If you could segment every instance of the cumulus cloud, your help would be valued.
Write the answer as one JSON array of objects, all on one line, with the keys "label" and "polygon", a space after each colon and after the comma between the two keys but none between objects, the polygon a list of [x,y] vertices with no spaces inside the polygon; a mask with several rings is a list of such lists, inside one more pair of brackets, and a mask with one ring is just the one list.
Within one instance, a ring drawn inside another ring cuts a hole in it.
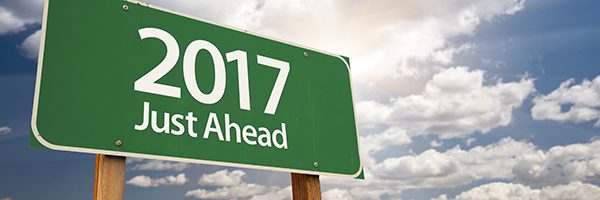
[{"label": "cumulus cloud", "polygon": [[[496,127],[508,125],[511,121],[513,110],[521,106],[524,100],[535,90],[532,78],[524,78],[516,82],[498,82],[488,85],[484,84],[484,72],[480,70],[470,70],[465,67],[457,67],[443,70],[426,83],[425,90],[421,93],[393,99],[387,104],[379,104],[369,101],[359,104],[359,118],[364,118],[372,123],[379,123],[403,128],[411,135],[435,134],[444,139],[451,138],[464,138],[476,132],[485,133]],[[361,112],[370,108],[377,108],[365,112]],[[373,112],[382,112],[379,115]]]},{"label": "cumulus cloud", "polygon": [[[374,133],[361,137],[362,150],[366,163],[375,164],[372,154],[391,147],[404,145],[412,142],[411,137],[427,135],[436,135],[441,139],[464,138],[469,146],[474,142],[475,138],[465,139],[476,133],[485,133],[496,127],[506,126],[513,120],[513,111],[521,106],[530,94],[535,91],[532,79],[525,77],[518,81],[512,82],[503,82],[499,80],[490,84],[484,84],[484,72],[480,70],[471,70],[466,67],[456,67],[443,70],[433,76],[426,84],[423,92],[403,97],[392,98],[388,103],[379,103],[371,100],[357,103],[358,120],[369,127],[383,126],[388,128],[381,132]],[[433,141],[429,144],[433,147],[439,147],[444,141]],[[459,177],[455,181],[460,182],[473,179],[468,176]],[[426,156],[436,156],[436,151],[428,150]],[[444,169],[453,170],[451,165]],[[388,164],[393,160],[387,159]],[[386,177],[395,177],[391,174]],[[519,152],[513,152],[516,156]]]},{"label": "cumulus cloud", "polygon": [[548,187],[543,188],[540,193],[540,200],[557,200],[572,199],[589,200],[596,199],[600,199],[600,187],[593,185],[580,182],[574,182],[567,185],[560,185]]},{"label": "cumulus cloud", "polygon": [[356,102],[356,112],[359,115],[357,119],[359,124],[369,127],[379,123],[382,123],[387,120],[390,116],[393,110],[390,106],[384,105],[371,100]]},{"label": "cumulus cloud", "polygon": [[7,126],[2,126],[4,127],[0,127],[0,135],[4,135],[9,133],[13,130],[11,128]]},{"label": "cumulus cloud", "polygon": [[354,199],[351,195],[349,191],[342,189],[337,188],[326,191],[322,195],[324,200],[352,200]]},{"label": "cumulus cloud", "polygon": [[172,175],[160,178],[153,179],[153,178],[146,176],[142,175],[136,176],[130,180],[126,181],[126,183],[134,186],[147,188],[148,187],[155,187],[169,185],[182,185],[186,183],[188,179],[187,179],[185,173],[181,173],[175,176]]},{"label": "cumulus cloud", "polygon": [[265,4],[264,0],[250,0],[246,1],[224,0],[218,2],[203,0],[197,1],[175,0],[144,0],[144,2],[168,8],[180,12],[207,20],[241,28],[251,29],[257,27],[260,20],[262,6]]},{"label": "cumulus cloud", "polygon": [[600,180],[600,141],[596,140],[586,144],[573,144],[565,146],[556,146],[550,149],[546,152],[541,152],[537,154],[526,156],[521,156],[518,162],[513,167],[513,172],[517,181],[523,183],[536,186],[543,185],[562,184],[574,181],[595,181]]},{"label": "cumulus cloud", "polygon": [[282,189],[271,189],[272,191],[260,195],[256,195],[250,198],[250,200],[281,200],[290,199],[292,191],[291,186],[289,186]]},{"label": "cumulus cloud", "polygon": [[185,194],[186,197],[193,197],[199,199],[237,199],[242,198],[254,200],[263,199],[273,199],[277,200],[288,199],[291,197],[291,187],[282,188],[275,186],[269,187],[259,184],[243,182],[242,177],[247,174],[241,170],[227,171],[229,170],[222,170],[209,174],[205,174],[200,177],[198,184],[205,186],[218,186],[218,188],[211,190],[203,188],[187,191]]},{"label": "cumulus cloud", "polygon": [[[454,138],[464,138],[469,147],[475,140],[472,136],[476,133],[486,133],[495,128],[509,125],[513,118],[513,111],[521,106],[528,96],[535,91],[533,79],[524,77],[517,81],[507,82],[499,80],[486,84],[484,71],[471,69],[464,67],[454,67],[441,70],[426,82],[424,90],[420,93],[401,97],[396,97],[382,103],[372,100],[357,103],[357,110],[359,122],[366,127],[385,127],[382,132],[377,132],[361,137],[361,141],[364,161],[369,164],[376,164],[373,155],[378,152],[395,146],[399,146],[411,143],[413,137],[428,135],[434,135],[442,140],[429,142],[432,147],[438,147],[443,144],[443,140]],[[475,179],[467,175],[463,176],[458,175],[455,180],[445,179],[441,180],[458,183]],[[450,164],[443,170],[454,170]],[[428,183],[421,182],[416,184],[428,185]],[[435,152],[429,152],[431,156],[435,156]],[[387,178],[396,176],[391,174]],[[519,152],[513,152],[516,156]]]},{"label": "cumulus cloud", "polygon": [[[453,199],[460,200],[472,200],[476,199],[480,200],[489,199],[519,199],[528,200],[539,199],[539,190],[533,190],[527,186],[522,185],[518,184],[504,183],[499,182],[497,183],[492,183],[480,186],[467,191],[460,194]],[[443,195],[435,199],[438,200],[446,200],[448,199],[446,195]]]},{"label": "cumulus cloud", "polygon": [[4,7],[0,7],[0,35],[2,35],[10,33],[19,32],[23,30],[24,28],[25,22],[19,19],[12,13],[5,8]]},{"label": "cumulus cloud", "polygon": [[238,170],[230,171],[226,169],[225,170],[221,170],[211,174],[206,174],[202,175],[198,181],[198,184],[202,185],[217,186],[230,186],[239,185],[242,181],[242,177],[246,175],[245,174],[242,170]]},{"label": "cumulus cloud", "polygon": [[215,190],[208,190],[200,188],[195,190],[187,191],[185,195],[187,197],[194,197],[200,199],[229,199],[246,198],[251,197],[255,195],[259,195],[263,193],[268,189],[263,185],[243,183],[238,185],[219,188]]},{"label": "cumulus cloud", "polygon": [[269,1],[260,0],[238,1],[229,0],[216,2],[175,0],[176,1],[154,0],[144,1],[210,20],[268,35],[315,48],[346,55],[352,58],[353,74],[358,97],[365,98],[388,99],[389,95],[399,96],[418,92],[424,82],[437,69],[429,64],[450,65],[454,55],[467,50],[475,44],[451,44],[448,39],[456,36],[472,34],[479,24],[493,21],[494,17],[513,14],[523,8],[524,0],[513,0],[499,1],[493,0],[471,1],[458,1],[442,4],[434,0],[419,0],[401,1],[385,0],[349,3],[339,0],[325,1],[313,0]]},{"label": "cumulus cloud", "polygon": [[535,154],[539,152],[533,144],[524,142],[516,141],[510,138],[505,138],[496,143],[485,146],[479,146],[468,150],[464,150],[459,147],[453,148],[445,152],[441,152],[431,149],[417,155],[412,155],[393,158],[389,158],[369,168],[373,175],[379,179],[393,181],[400,186],[409,187],[449,187],[463,185],[478,179],[511,178],[513,177],[512,167],[516,165],[519,160],[517,157]]},{"label": "cumulus cloud", "polygon": [[0,200],[13,200],[13,199],[9,197],[6,197],[1,199]]},{"label": "cumulus cloud", "polygon": [[600,128],[600,76],[597,76],[593,81],[583,80],[581,84],[575,84],[575,79],[570,79],[560,84],[559,88],[546,95],[539,95],[534,100],[534,105],[531,110],[533,119],[540,120],[552,120],[562,122],[569,122],[580,123],[594,120],[598,120],[594,126]]},{"label": "cumulus cloud", "polygon": [[[403,190],[413,188],[447,188],[466,185],[477,180],[502,180],[511,181],[531,187],[548,187],[580,181],[589,182],[600,180],[600,140],[593,140],[587,143],[556,146],[547,150],[543,150],[529,142],[519,141],[509,138],[504,138],[497,142],[484,146],[477,146],[467,150],[457,146],[443,152],[430,149],[418,154],[387,158],[380,162],[365,166],[366,177],[370,177],[368,181],[357,183],[349,183],[345,180],[333,178],[323,178],[325,183],[349,186],[353,190],[347,190],[348,194],[357,199],[379,199],[383,194],[396,195]],[[339,194],[343,191],[336,191],[335,194]]]},{"label": "cumulus cloud", "polygon": [[[336,188],[325,191],[322,195],[324,200],[344,200],[365,199],[380,199],[381,195],[385,193],[384,191],[380,190],[374,190],[370,188],[362,187],[356,187],[352,189]],[[395,191],[398,192],[400,191]]]},{"label": "cumulus cloud", "polygon": [[446,195],[441,195],[433,200],[449,200],[447,199],[461,200],[512,199],[535,200],[562,200],[566,199],[575,200],[585,200],[600,199],[600,187],[593,185],[580,182],[574,182],[564,185],[550,186],[539,189],[533,189],[528,186],[519,184],[498,182],[482,185],[461,193],[454,198],[450,198]]},{"label": "cumulus cloud", "polygon": [[430,147],[436,148],[441,146],[442,144],[443,146],[443,142],[438,141],[436,140],[432,140],[429,145],[430,145]]},{"label": "cumulus cloud", "polygon": [[364,136],[360,138],[361,144],[364,144],[360,147],[364,148],[363,151],[369,154],[372,154],[381,150],[387,147],[394,146],[402,146],[400,145],[411,143],[411,140],[405,130],[396,127],[392,127],[380,133]]},{"label": "cumulus cloud", "polygon": [[[43,0],[21,0],[17,1],[5,0],[0,0],[0,36],[16,33],[26,30],[28,26],[41,23],[43,4]],[[39,51],[40,35],[39,30],[26,38],[26,40],[20,45],[18,47],[26,58],[37,58],[37,52]]]},{"label": "cumulus cloud", "polygon": [[418,155],[386,159],[372,167],[373,174],[379,178],[383,179],[400,180],[409,186],[418,187],[447,187],[467,184],[473,180],[486,179],[512,179],[518,182],[530,185],[540,186],[569,183],[575,181],[598,180],[600,176],[600,141],[594,141],[584,144],[573,144],[565,146],[556,146],[547,151],[540,150],[531,143],[516,141],[510,138],[505,138],[496,143],[485,146],[479,146],[466,150],[456,147],[443,153],[430,149]]},{"label": "cumulus cloud", "polygon": [[188,163],[176,162],[172,162],[157,160],[135,159],[128,159],[128,164],[136,164],[131,168],[134,170],[139,170],[160,171],[164,171],[168,170],[177,171],[182,171],[190,166],[190,164]]},{"label": "cumulus cloud", "polygon": [[3,0],[0,3],[0,36],[8,34],[15,33],[25,30],[27,25],[35,24],[39,24],[41,20],[42,11],[43,5],[43,0],[21,0],[17,1]]},{"label": "cumulus cloud", "polygon": [[28,58],[34,59],[38,57],[40,48],[40,40],[41,30],[39,30],[27,37],[23,43],[18,46],[24,56]]},{"label": "cumulus cloud", "polygon": [[467,146],[471,146],[473,143],[477,141],[477,139],[473,138],[468,138],[463,142],[465,142]]}]

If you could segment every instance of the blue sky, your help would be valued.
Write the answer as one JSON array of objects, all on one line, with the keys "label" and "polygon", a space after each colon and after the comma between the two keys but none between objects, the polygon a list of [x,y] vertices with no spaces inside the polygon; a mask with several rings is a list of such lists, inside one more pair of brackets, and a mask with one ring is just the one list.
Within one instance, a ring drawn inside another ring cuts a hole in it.
[{"label": "blue sky", "polygon": [[[346,1],[294,1],[287,4],[269,1],[221,2],[153,0],[149,2],[188,14],[349,56],[352,60],[356,102],[367,180],[363,182],[326,177],[322,178],[324,197],[330,199],[483,199],[490,197],[538,199],[561,198],[560,194],[572,194],[575,199],[594,199],[600,192],[600,156],[599,127],[595,126],[600,116],[600,78],[593,82],[600,74],[600,39],[599,2],[590,0],[568,1],[551,0],[503,1],[450,1],[442,3],[427,1],[372,2]],[[35,38],[29,37],[40,29],[41,1],[24,1],[20,3],[0,0],[0,76],[0,189],[0,200],[43,199],[90,199],[93,187],[94,155],[29,148],[28,144],[36,65],[36,58],[27,57],[35,52]],[[277,172],[134,159],[130,159],[127,166],[125,199],[253,199],[289,199],[289,174]],[[223,194],[219,196],[215,192],[226,188],[230,191],[257,186],[262,191],[250,194]],[[160,178],[184,174],[186,178],[158,183]],[[291,21],[299,21],[306,29],[299,30],[286,25]],[[571,79],[572,83],[559,90],[560,84]],[[230,182],[214,181],[210,177]]]}]

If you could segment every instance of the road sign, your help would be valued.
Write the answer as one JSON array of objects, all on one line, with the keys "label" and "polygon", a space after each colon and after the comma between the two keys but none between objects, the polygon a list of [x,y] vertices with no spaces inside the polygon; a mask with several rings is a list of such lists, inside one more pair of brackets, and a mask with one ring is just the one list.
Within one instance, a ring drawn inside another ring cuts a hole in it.
[{"label": "road sign", "polygon": [[108,0],[48,0],[46,4],[32,120],[33,135],[40,143],[49,148],[59,150],[125,156],[273,170],[309,174],[357,177],[362,171],[354,113],[348,59],[340,56],[324,52],[200,20],[136,1]]}]

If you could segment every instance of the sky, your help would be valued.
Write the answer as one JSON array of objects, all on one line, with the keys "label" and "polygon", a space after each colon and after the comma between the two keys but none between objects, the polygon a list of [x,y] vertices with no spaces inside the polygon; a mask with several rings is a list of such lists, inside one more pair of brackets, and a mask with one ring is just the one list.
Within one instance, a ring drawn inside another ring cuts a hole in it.
[{"label": "sky", "polygon": [[[321,177],[323,199],[600,199],[600,65],[600,20],[600,2],[591,0],[564,1],[556,0],[453,0],[449,1],[423,0],[394,1],[390,0],[363,1],[359,0],[220,1],[146,0],[146,2],[200,18],[347,56],[351,59],[353,84],[363,163],[366,181]],[[43,0],[0,0],[0,159],[0,200],[47,199],[88,199],[92,197],[95,155],[37,149],[28,146],[33,95]],[[125,199],[291,199],[290,177],[289,173],[129,158],[127,162]]]}]

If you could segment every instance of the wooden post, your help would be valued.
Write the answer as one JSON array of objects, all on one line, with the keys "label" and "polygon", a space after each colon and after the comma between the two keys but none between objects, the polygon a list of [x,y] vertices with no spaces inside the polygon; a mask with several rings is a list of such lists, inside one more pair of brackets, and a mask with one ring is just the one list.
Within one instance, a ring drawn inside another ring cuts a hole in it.
[{"label": "wooden post", "polygon": [[313,175],[293,173],[291,174],[292,182],[292,186],[293,200],[321,200],[320,181],[318,175]]},{"label": "wooden post", "polygon": [[123,200],[124,189],[125,169],[125,157],[97,154],[96,157],[95,173],[94,194],[94,200]]}]

